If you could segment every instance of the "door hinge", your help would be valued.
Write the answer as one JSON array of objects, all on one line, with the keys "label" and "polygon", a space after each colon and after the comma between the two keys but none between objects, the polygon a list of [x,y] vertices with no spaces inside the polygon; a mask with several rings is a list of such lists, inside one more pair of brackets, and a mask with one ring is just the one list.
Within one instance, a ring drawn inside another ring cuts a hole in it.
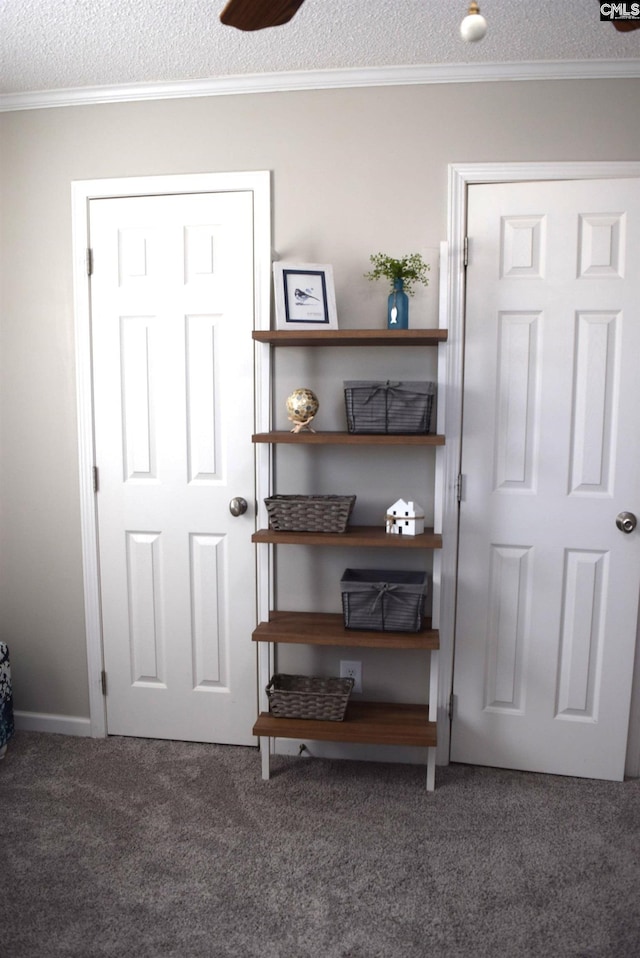
[{"label": "door hinge", "polygon": [[448,716],[450,722],[453,718],[454,707],[455,701],[455,697],[453,692],[451,692],[448,705]]},{"label": "door hinge", "polygon": [[93,490],[96,494],[99,490],[99,471],[97,466],[93,466]]},{"label": "door hinge", "polygon": [[465,268],[468,266],[469,258],[469,240],[466,235],[463,242],[463,264]]},{"label": "door hinge", "polygon": [[460,503],[464,496],[464,475],[461,473],[459,473],[456,482],[456,498],[458,503]]},{"label": "door hinge", "polygon": [[101,683],[101,689],[103,696],[107,696],[107,676],[106,671],[102,670],[100,679]]},{"label": "door hinge", "polygon": [[90,248],[86,248],[86,265],[87,275],[91,276],[93,272],[93,250]]}]

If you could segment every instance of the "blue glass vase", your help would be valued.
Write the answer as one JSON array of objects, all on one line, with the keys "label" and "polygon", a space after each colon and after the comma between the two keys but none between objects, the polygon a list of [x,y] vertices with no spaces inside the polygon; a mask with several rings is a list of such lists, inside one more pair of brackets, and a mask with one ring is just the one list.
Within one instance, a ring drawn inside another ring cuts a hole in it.
[{"label": "blue glass vase", "polygon": [[403,329],[408,329],[408,296],[404,291],[402,278],[394,280],[394,291],[389,295],[388,302],[388,310],[387,327],[394,330]]}]

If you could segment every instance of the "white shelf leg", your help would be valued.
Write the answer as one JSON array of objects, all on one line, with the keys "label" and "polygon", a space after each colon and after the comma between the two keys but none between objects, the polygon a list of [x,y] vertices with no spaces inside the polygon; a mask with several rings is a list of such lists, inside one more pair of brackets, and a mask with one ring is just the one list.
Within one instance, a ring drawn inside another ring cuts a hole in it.
[{"label": "white shelf leg", "polygon": [[[439,651],[432,651],[430,661],[430,683],[429,706],[429,722],[436,722],[438,714],[439,672]],[[427,791],[435,791],[435,779],[437,748],[435,747],[428,748],[427,771],[427,778],[426,785]]]},{"label": "white shelf leg", "polygon": [[426,790],[430,792],[435,790],[435,781],[436,759],[437,751],[435,747],[430,747],[428,750],[427,769]]},{"label": "white shelf leg", "polygon": [[268,737],[260,737],[260,746],[262,765],[262,779],[266,781],[270,780],[270,765],[271,739]]}]

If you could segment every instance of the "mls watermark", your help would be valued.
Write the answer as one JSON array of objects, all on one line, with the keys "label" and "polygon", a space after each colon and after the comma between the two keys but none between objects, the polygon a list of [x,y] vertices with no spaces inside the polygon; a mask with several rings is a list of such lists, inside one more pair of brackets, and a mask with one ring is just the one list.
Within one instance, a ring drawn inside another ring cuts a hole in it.
[{"label": "mls watermark", "polygon": [[605,2],[600,4],[600,21],[619,21],[640,20],[640,2]]}]

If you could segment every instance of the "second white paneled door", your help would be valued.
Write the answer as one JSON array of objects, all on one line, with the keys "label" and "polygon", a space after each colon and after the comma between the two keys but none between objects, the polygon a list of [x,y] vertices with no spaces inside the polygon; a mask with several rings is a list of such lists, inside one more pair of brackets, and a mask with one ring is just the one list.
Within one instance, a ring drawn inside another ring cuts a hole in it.
[{"label": "second white paneled door", "polygon": [[640,185],[637,180],[471,185],[468,196],[469,256],[465,342],[465,367],[458,598],[451,758],[456,761],[620,781],[624,772],[640,584],[640,529],[627,534],[616,526],[616,516],[624,511],[640,514],[640,269]]},{"label": "second white paneled door", "polygon": [[[254,521],[255,481],[251,435],[254,428],[254,376],[251,338],[254,316],[252,192],[94,199],[90,204],[92,350],[96,455],[99,478],[97,505],[104,658],[107,683],[107,732],[114,734],[232,744],[256,744],[251,731],[256,712],[257,670],[251,634],[256,622],[255,563],[250,539]],[[228,504],[236,496],[248,500],[246,514],[233,517]]]}]

